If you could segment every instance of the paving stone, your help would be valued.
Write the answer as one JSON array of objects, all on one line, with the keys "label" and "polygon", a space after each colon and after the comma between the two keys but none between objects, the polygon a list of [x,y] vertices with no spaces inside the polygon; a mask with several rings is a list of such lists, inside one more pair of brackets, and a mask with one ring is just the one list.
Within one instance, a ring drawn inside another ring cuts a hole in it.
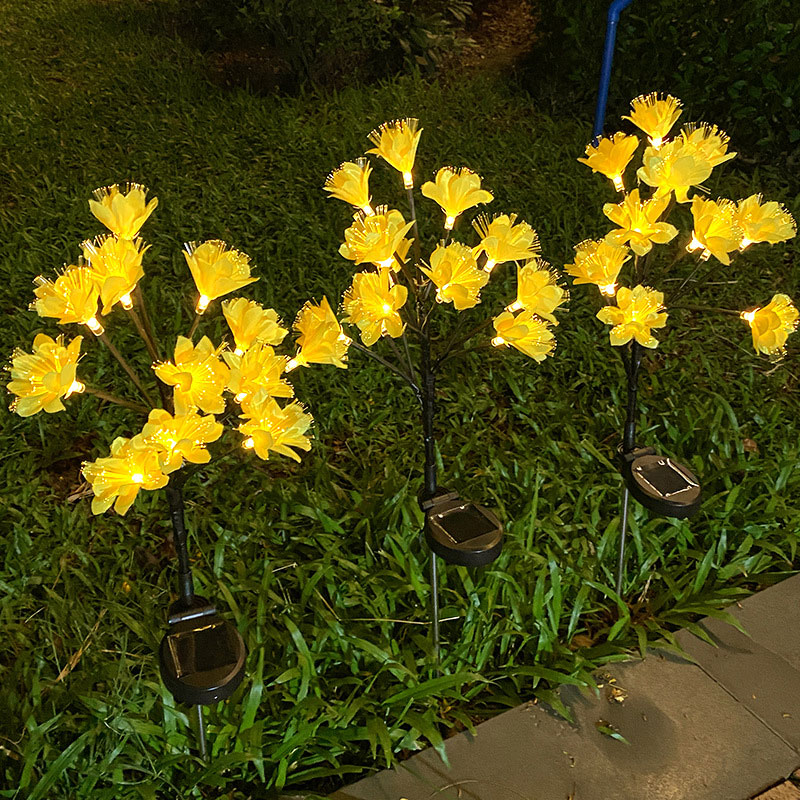
[{"label": "paving stone", "polygon": [[[616,681],[605,681],[598,697],[562,687],[562,697],[575,713],[576,723],[573,727],[532,703],[513,709],[478,727],[475,738],[460,733],[445,744],[451,767],[446,767],[432,749],[422,752],[396,769],[367,778],[333,795],[336,800],[569,800],[741,800],[757,793],[789,774],[800,762],[797,754],[696,666],[654,655],[643,661],[616,666],[608,672]],[[599,732],[597,726],[601,721],[627,739],[625,744]]]},{"label": "paving stone", "polygon": [[800,791],[792,784],[786,782],[770,789],[766,792],[759,795],[752,800],[800,800]]}]

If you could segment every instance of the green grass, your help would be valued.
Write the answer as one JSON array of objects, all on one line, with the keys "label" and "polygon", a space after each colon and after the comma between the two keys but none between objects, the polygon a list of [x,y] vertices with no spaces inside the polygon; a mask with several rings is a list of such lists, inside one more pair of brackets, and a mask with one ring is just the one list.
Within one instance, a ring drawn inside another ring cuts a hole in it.
[{"label": "green grass", "polygon": [[[191,757],[187,718],[161,687],[154,655],[175,583],[164,496],[144,495],[126,517],[91,517],[88,500],[71,501],[81,460],[105,454],[112,438],[139,430],[137,415],[83,397],[58,417],[0,415],[0,516],[5,552],[0,574],[3,653],[0,657],[0,797],[56,798],[265,797],[280,790],[325,792],[532,696],[551,701],[558,682],[586,682],[593,666],[639,653],[650,642],[669,646],[671,632],[794,570],[798,524],[797,350],[778,367],[754,358],[740,322],[675,314],[643,384],[641,438],[688,462],[702,477],[707,499],[690,522],[655,519],[636,509],[623,601],[613,593],[621,487],[612,459],[622,419],[623,373],[584,289],[577,288],[559,329],[559,351],[541,367],[515,353],[474,354],[450,366],[440,382],[439,442],[443,482],[496,509],[508,529],[502,557],[486,570],[447,569],[443,582],[443,676],[430,672],[427,564],[416,503],[422,451],[413,399],[402,386],[353,352],[350,370],[302,369],[294,385],[316,418],[314,448],[301,465],[239,457],[203,469],[187,484],[188,520],[196,582],[236,622],[249,648],[248,676],[233,698],[208,713],[213,758],[206,767]],[[180,245],[191,239],[222,237],[253,255],[261,280],[245,293],[277,308],[287,321],[308,297],[339,299],[353,271],[336,253],[348,212],[319,189],[330,168],[364,150],[368,130],[390,116],[416,114],[425,126],[420,171],[460,162],[479,170],[496,193],[495,210],[516,211],[538,228],[546,257],[557,265],[570,260],[573,243],[608,230],[598,210],[608,187],[575,161],[588,137],[586,120],[554,123],[517,87],[471,79],[455,84],[406,78],[373,86],[285,99],[221,91],[206,83],[202,57],[173,35],[171,7],[157,2],[26,2],[3,3],[0,143],[6,155],[0,193],[0,271],[4,309],[0,330],[7,353],[50,326],[27,310],[33,277],[76,257],[78,241],[98,231],[85,205],[92,188],[129,177],[151,185],[161,205],[144,232],[149,243],[144,288],[163,337],[186,331],[190,298]],[[798,247],[754,250],[737,285],[715,285],[704,299],[729,308],[763,301],[776,290],[797,292]],[[800,210],[782,163],[749,172],[723,167],[710,192],[738,196],[758,188]],[[81,372],[98,385],[130,392],[107,353],[90,347]],[[114,315],[109,334],[144,372],[148,360],[134,333]],[[486,305],[497,311],[512,291],[511,272],[487,293]],[[376,169],[376,195],[388,198],[393,175]],[[220,321],[212,317],[205,331],[219,340]],[[73,669],[59,682],[58,673],[80,651]]]}]

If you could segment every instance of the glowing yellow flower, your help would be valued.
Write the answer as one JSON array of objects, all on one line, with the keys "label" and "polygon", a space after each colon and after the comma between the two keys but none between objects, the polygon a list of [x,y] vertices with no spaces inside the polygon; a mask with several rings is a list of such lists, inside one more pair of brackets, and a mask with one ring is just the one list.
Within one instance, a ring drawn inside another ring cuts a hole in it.
[{"label": "glowing yellow flower", "polygon": [[121,437],[114,440],[111,446],[111,456],[83,463],[82,471],[85,478],[91,485],[94,495],[91,508],[94,514],[104,513],[113,503],[114,510],[121,515],[125,515],[135,499],[140,489],[153,490],[164,487],[168,481],[167,475],[162,471],[158,451],[155,447],[148,445],[141,434],[129,439]]},{"label": "glowing yellow flower", "polygon": [[665,327],[668,315],[664,310],[663,301],[663,293],[638,284],[633,290],[623,287],[618,290],[616,299],[617,305],[607,305],[597,313],[596,317],[603,322],[613,326],[610,332],[611,345],[622,346],[634,338],[641,345],[648,348],[656,348],[659,342],[652,336],[651,329]]},{"label": "glowing yellow flower", "polygon": [[202,416],[193,411],[174,416],[164,409],[152,409],[142,432],[143,441],[157,450],[160,465],[163,472],[168,474],[182,467],[184,460],[198,465],[210,462],[210,455],[205,445],[218,440],[223,431],[223,427],[212,415]]},{"label": "glowing yellow flower", "polygon": [[364,272],[354,275],[352,284],[345,293],[343,300],[343,307],[347,316],[342,321],[357,325],[360,331],[362,342],[367,346],[371,346],[384,334],[396,339],[401,336],[405,326],[398,310],[406,303],[408,293],[407,288],[399,284],[392,285],[388,270],[381,270],[377,273]]},{"label": "glowing yellow flower", "polygon": [[10,370],[12,380],[7,385],[7,390],[18,397],[10,405],[10,410],[25,418],[43,410],[48,413],[54,413],[65,409],[61,399],[83,391],[85,386],[76,379],[76,366],[79,359],[82,336],[75,337],[66,348],[63,344],[64,337],[60,336],[55,340],[43,333],[34,337],[32,354],[17,349],[13,352]]},{"label": "glowing yellow flower", "polygon": [[491,192],[481,188],[481,177],[467,168],[442,167],[437,173],[434,181],[423,184],[421,188],[422,194],[440,205],[446,216],[445,225],[445,230],[452,230],[456,217],[465,211],[481,203],[489,203],[494,199]]},{"label": "glowing yellow flower", "polygon": [[643,156],[642,165],[637,172],[638,179],[648,185],[656,188],[656,196],[667,195],[674,190],[677,202],[683,203],[688,202],[688,191],[693,186],[700,186],[711,174],[713,165],[703,152],[693,145],[689,144],[684,137],[679,137],[658,148],[650,147],[646,148]]},{"label": "glowing yellow flower", "polygon": [[487,260],[483,268],[489,273],[496,265],[511,261],[525,261],[536,257],[540,252],[539,240],[535,231],[528,223],[521,221],[516,225],[516,214],[507,215],[503,214],[490,220],[484,214],[473,221],[473,226],[481,237],[481,243],[474,248],[476,259],[481,252],[486,254]]},{"label": "glowing yellow flower", "polygon": [[740,245],[740,249],[744,249],[750,244],[762,242],[768,242],[772,244],[790,239],[796,235],[797,227],[795,220],[785,208],[775,201],[763,202],[760,193],[739,201],[737,207],[736,218],[743,235]]},{"label": "glowing yellow flower", "polygon": [[533,260],[517,268],[517,300],[507,308],[508,312],[522,310],[529,311],[555,325],[559,324],[553,313],[557,308],[567,302],[569,295],[568,291],[558,284],[558,275],[544,260]]},{"label": "glowing yellow flower", "polygon": [[650,251],[653,244],[663,244],[672,240],[678,232],[674,226],[665,222],[658,222],[658,219],[668,206],[670,198],[666,195],[649,199],[643,203],[640,201],[639,190],[635,189],[627,195],[621,203],[615,204],[608,203],[604,205],[603,212],[611,221],[620,226],[620,230],[611,231],[606,237],[610,243],[622,245],[628,242],[635,253],[640,256]]},{"label": "glowing yellow flower", "polygon": [[419,267],[437,287],[436,300],[441,303],[452,302],[458,311],[473,307],[480,302],[480,290],[489,281],[489,274],[478,268],[472,249],[454,241],[447,246],[438,245],[430,258],[430,268]]},{"label": "glowing yellow flower", "polygon": [[403,174],[405,188],[413,188],[412,172],[422,129],[418,129],[418,120],[414,118],[404,118],[385,123],[369,134],[369,139],[377,146],[366,152],[378,155],[388,162],[392,167]]},{"label": "glowing yellow flower", "polygon": [[586,146],[586,158],[576,159],[591,168],[593,172],[598,172],[611,179],[617,191],[622,191],[624,187],[622,177],[639,143],[638,137],[621,133],[614,134],[611,138],[604,137],[599,139],[596,145],[591,143]]},{"label": "glowing yellow flower", "polygon": [[287,398],[294,396],[293,388],[283,378],[288,360],[285,356],[275,354],[274,349],[268,345],[253,345],[242,355],[224,351],[222,355],[230,370],[227,387],[235,396],[235,400],[240,403],[263,388],[270,396]]},{"label": "glowing yellow flower", "polygon": [[691,209],[694,221],[691,243],[687,246],[688,251],[702,250],[701,259],[706,260],[712,254],[723,264],[730,265],[730,253],[737,250],[742,239],[742,231],[738,224],[736,204],[729,200],[723,199],[715,201],[696,196],[692,201]]},{"label": "glowing yellow flower", "polygon": [[648,135],[651,145],[657,150],[663,141],[681,114],[681,101],[671,95],[661,96],[656,92],[636,97],[631,103],[632,111],[630,115],[622,117],[629,120]]},{"label": "glowing yellow flower", "polygon": [[497,334],[491,341],[494,346],[510,345],[527,355],[539,363],[554,352],[556,344],[555,337],[547,323],[535,315],[533,311],[524,310],[516,315],[508,311],[504,311],[492,321]]},{"label": "glowing yellow flower", "polygon": [[789,334],[796,330],[800,314],[790,298],[783,294],[775,294],[767,306],[742,313],[742,318],[749,324],[751,329],[754,349],[768,355],[777,355],[781,354]]},{"label": "glowing yellow flower", "polygon": [[630,252],[627,246],[614,243],[605,238],[598,240],[586,240],[575,246],[576,255],[574,263],[565,265],[568,274],[574,278],[574,284],[595,284],[605,296],[613,296],[616,292],[616,284],[619,273],[624,263],[630,259]]},{"label": "glowing yellow flower", "polygon": [[100,290],[100,298],[103,305],[102,314],[108,314],[117,302],[121,302],[124,308],[132,308],[132,301],[130,294],[144,274],[142,263],[143,256],[148,247],[139,239],[134,240],[119,238],[112,235],[98,236],[94,241],[85,241],[82,245],[84,257],[89,264],[93,276]]},{"label": "glowing yellow flower", "polygon": [[299,365],[306,366],[312,363],[334,365],[340,368],[346,368],[347,351],[352,341],[344,332],[327,299],[323,298],[322,302],[318,305],[310,301],[301,309],[294,324],[294,329],[299,335],[297,341],[300,349],[296,357],[287,364],[287,371]]},{"label": "glowing yellow flower", "polygon": [[358,159],[353,162],[344,162],[328,176],[324,188],[331,196],[344,201],[362,210],[368,215],[373,213],[369,188],[369,177],[372,170],[366,159]]},{"label": "glowing yellow flower", "polygon": [[396,271],[400,267],[394,256],[395,252],[402,259],[408,251],[409,241],[404,238],[413,225],[413,222],[406,223],[401,213],[395,209],[389,210],[387,206],[378,206],[374,214],[366,215],[362,212],[355,214],[353,223],[344,233],[345,241],[340,247],[339,252],[343,257],[358,264],[371,262],[382,267],[388,267]]},{"label": "glowing yellow flower", "polygon": [[301,457],[294,450],[310,451],[310,441],[306,434],[313,420],[305,411],[302,405],[296,402],[291,403],[282,408],[263,390],[243,403],[241,416],[247,420],[237,428],[245,437],[244,446],[249,449],[253,449],[259,458],[267,460],[271,451],[287,456],[299,462]]},{"label": "glowing yellow flower", "polygon": [[684,142],[684,149],[696,151],[712,168],[735,157],[736,153],[727,151],[729,137],[715,126],[704,123],[693,123],[683,127],[681,131],[681,137]]},{"label": "glowing yellow flower", "polygon": [[233,335],[236,348],[236,354],[241,355],[255,342],[276,346],[282,342],[288,332],[282,325],[277,313],[272,309],[266,309],[257,302],[240,297],[225,301],[221,305],[222,311]]},{"label": "glowing yellow flower", "polygon": [[208,337],[203,337],[195,347],[189,339],[179,335],[174,352],[174,362],[164,362],[154,365],[155,374],[162,382],[175,387],[174,395],[175,409],[179,416],[197,408],[207,413],[219,414],[225,410],[225,401],[222,395],[228,380],[229,370],[219,358],[222,346],[216,350]]},{"label": "glowing yellow flower", "polygon": [[193,242],[185,245],[184,255],[200,295],[196,308],[197,313],[202,314],[206,309],[211,301],[257,281],[250,273],[250,258],[245,254],[228,246],[225,242],[218,240],[209,240],[198,245]]},{"label": "glowing yellow flower", "polygon": [[148,189],[139,183],[127,183],[125,193],[121,192],[118,184],[99,188],[94,191],[94,200],[89,200],[90,211],[111,232],[124,239],[134,239],[138,234],[142,226],[158,205],[158,198],[152,198],[147,204],[145,200]]},{"label": "glowing yellow flower", "polygon": [[55,317],[62,324],[80,323],[86,324],[93,320],[97,324],[96,318],[99,290],[89,267],[68,266],[63,273],[56,278],[55,283],[40,276],[34,280],[37,287],[34,291],[36,298],[32,306],[41,317]]}]

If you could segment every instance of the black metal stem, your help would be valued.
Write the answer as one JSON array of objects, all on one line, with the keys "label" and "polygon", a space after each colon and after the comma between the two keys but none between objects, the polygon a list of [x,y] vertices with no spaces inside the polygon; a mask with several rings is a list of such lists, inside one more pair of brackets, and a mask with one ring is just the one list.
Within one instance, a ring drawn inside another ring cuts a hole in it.
[{"label": "black metal stem", "polygon": [[183,469],[172,474],[166,489],[174,535],[174,542],[178,560],[178,578],[180,603],[188,608],[193,603],[195,595],[189,559],[186,529],[184,519],[184,502],[182,489],[186,479],[186,475],[182,474]]},{"label": "black metal stem", "polygon": [[437,489],[434,424],[435,414],[435,373],[431,359],[429,327],[426,319],[421,335],[422,412],[424,450],[425,456],[424,481],[424,492],[426,500],[433,497]]},{"label": "black metal stem", "polygon": [[623,452],[627,453],[633,450],[635,446],[636,428],[636,420],[638,408],[638,377],[642,356],[642,348],[635,339],[631,342],[630,357],[626,364],[627,380],[627,410],[623,438]]}]

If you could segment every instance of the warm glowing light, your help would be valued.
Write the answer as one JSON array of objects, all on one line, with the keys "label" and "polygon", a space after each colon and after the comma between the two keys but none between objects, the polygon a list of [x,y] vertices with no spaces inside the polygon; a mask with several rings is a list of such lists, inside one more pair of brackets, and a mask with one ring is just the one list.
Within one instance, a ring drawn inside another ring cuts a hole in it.
[{"label": "warm glowing light", "polygon": [[491,273],[493,269],[497,263],[495,259],[489,258],[483,268],[486,273]]},{"label": "warm glowing light", "polygon": [[689,243],[686,248],[688,252],[693,252],[699,249],[703,249],[703,245],[698,241],[694,235]]},{"label": "warm glowing light", "polygon": [[247,392],[239,392],[234,397],[235,401],[241,403],[247,396]]},{"label": "warm glowing light", "polygon": [[237,347],[236,349],[235,347],[234,353],[235,355],[240,356],[244,355],[245,351],[241,348]]},{"label": "warm glowing light", "polygon": [[404,188],[409,189],[413,189],[413,177],[411,171],[404,171],[403,174]]},{"label": "warm glowing light", "polygon": [[133,301],[130,294],[126,293],[121,296],[119,300],[121,304],[125,310],[130,310],[133,306]]},{"label": "warm glowing light", "polygon": [[620,175],[614,175],[612,179],[614,187],[617,191],[624,191],[624,186],[622,178]]},{"label": "warm glowing light", "polygon": [[454,226],[455,220],[455,216],[451,215],[448,215],[445,220],[444,229],[448,231],[452,230]]},{"label": "warm glowing light", "polygon": [[756,312],[760,309],[754,309],[756,310],[742,312],[740,316],[744,320],[749,323],[752,323],[755,318]]},{"label": "warm glowing light", "polygon": [[134,473],[131,477],[131,481],[136,484],[142,484],[144,481],[144,475],[141,473]]},{"label": "warm glowing light", "polygon": [[498,337],[494,337],[491,341],[491,344],[496,347],[502,346],[506,343],[504,338],[499,336],[496,336]]},{"label": "warm glowing light", "polygon": [[72,382],[72,383],[66,393],[65,397],[69,397],[73,394],[79,394],[84,392],[86,387],[82,382],[76,380]]},{"label": "warm glowing light", "polygon": [[616,293],[617,287],[617,283],[613,283],[605,285],[599,287],[602,294],[609,297],[613,297]]},{"label": "warm glowing light", "polygon": [[301,362],[296,358],[291,358],[287,363],[284,371],[289,372],[300,366]]},{"label": "warm glowing light", "polygon": [[352,343],[352,339],[345,334],[344,333],[340,333],[338,337],[338,341],[342,342],[348,346]]},{"label": "warm glowing light", "polygon": [[394,264],[394,259],[395,258],[391,257],[379,262],[379,266],[383,268],[391,268]]},{"label": "warm glowing light", "polygon": [[196,314],[203,314],[208,307],[211,299],[207,296],[201,294],[197,302],[196,309]]},{"label": "warm glowing light", "polygon": [[365,215],[370,216],[374,215],[374,211],[371,205],[367,204],[364,204],[361,209],[364,213]]},{"label": "warm glowing light", "polygon": [[393,310],[391,305],[387,303],[383,303],[382,308],[383,312],[386,314],[390,313]]},{"label": "warm glowing light", "polygon": [[93,316],[89,319],[85,323],[95,336],[101,336],[104,332],[104,328],[97,319],[97,318]]},{"label": "warm glowing light", "polygon": [[660,148],[663,142],[663,137],[649,137],[649,141],[652,147],[657,150]]},{"label": "warm glowing light", "polygon": [[250,437],[243,442],[243,447],[246,449],[252,449],[255,447],[255,443],[254,438]]},{"label": "warm glowing light", "polygon": [[523,308],[523,304],[518,300],[511,304],[506,307],[506,311],[513,312],[519,311]]},{"label": "warm glowing light", "polygon": [[749,245],[753,243],[751,240],[746,237],[743,237],[739,245],[739,247],[740,251],[744,251]]}]

